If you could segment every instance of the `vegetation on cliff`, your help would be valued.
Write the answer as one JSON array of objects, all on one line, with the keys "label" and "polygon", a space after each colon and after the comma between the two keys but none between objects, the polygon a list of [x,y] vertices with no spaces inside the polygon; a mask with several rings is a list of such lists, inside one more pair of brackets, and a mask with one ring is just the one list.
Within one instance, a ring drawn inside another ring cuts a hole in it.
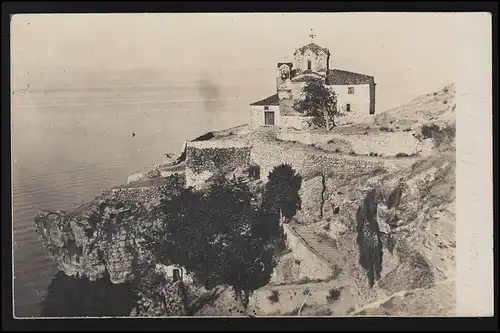
[{"label": "vegetation on cliff", "polygon": [[274,168],[269,174],[268,181],[265,186],[265,190],[263,198],[263,202],[266,212],[273,214],[277,214],[281,217],[292,218],[301,207],[301,200],[299,195],[299,191],[301,187],[302,179],[301,175],[297,173],[289,164],[283,164]]},{"label": "vegetation on cliff", "polygon": [[147,230],[143,233],[144,246],[153,252],[158,263],[179,265],[194,275],[195,283],[208,289],[212,289],[221,285],[231,286],[236,297],[240,299],[247,305],[250,292],[268,284],[280,252],[284,246],[283,240],[284,236],[283,231],[279,224],[280,220],[279,209],[283,209],[286,216],[290,217],[295,214],[301,178],[288,166],[279,166],[271,173],[274,180],[264,191],[265,204],[260,205],[246,180],[242,178],[228,179],[221,177],[214,179],[208,187],[200,191],[196,191],[191,188],[180,188],[173,196],[171,191],[160,207],[163,213],[163,221],[154,228]]}]

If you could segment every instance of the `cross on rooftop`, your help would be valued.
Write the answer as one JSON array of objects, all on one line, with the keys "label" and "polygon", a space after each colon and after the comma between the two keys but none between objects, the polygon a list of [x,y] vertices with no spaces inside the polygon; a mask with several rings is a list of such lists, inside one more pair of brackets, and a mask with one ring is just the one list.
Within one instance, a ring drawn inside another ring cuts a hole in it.
[{"label": "cross on rooftop", "polygon": [[313,29],[311,29],[311,34],[308,36],[311,38],[311,42],[314,42],[314,38],[317,36],[313,33]]}]

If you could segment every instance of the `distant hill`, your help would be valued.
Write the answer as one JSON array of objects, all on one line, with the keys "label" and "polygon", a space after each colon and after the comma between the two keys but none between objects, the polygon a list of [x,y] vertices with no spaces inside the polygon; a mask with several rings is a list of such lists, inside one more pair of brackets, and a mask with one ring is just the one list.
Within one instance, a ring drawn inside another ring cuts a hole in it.
[{"label": "distant hill", "polygon": [[109,88],[119,86],[177,86],[190,86],[194,87],[198,85],[209,90],[216,86],[235,85],[241,85],[252,86],[252,82],[261,82],[266,79],[266,74],[256,70],[228,70],[224,72],[209,70],[200,71],[187,69],[167,70],[142,67],[127,69],[119,69],[78,66],[70,67],[52,66],[39,67],[35,66],[23,67],[13,65],[12,70],[12,85],[15,91],[25,90],[29,86],[29,90],[46,89],[69,89],[103,87]]},{"label": "distant hill", "polygon": [[455,123],[455,84],[453,83],[438,91],[422,95],[412,100],[408,103],[399,106],[389,110],[375,117],[374,123],[380,126],[395,127],[397,126],[401,128],[406,127],[413,127],[431,122],[438,124]]}]

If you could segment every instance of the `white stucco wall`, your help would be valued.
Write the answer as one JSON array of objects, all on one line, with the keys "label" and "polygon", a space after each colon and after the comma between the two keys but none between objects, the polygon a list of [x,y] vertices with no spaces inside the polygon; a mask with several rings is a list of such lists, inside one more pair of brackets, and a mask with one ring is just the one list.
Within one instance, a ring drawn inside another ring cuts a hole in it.
[{"label": "white stucco wall", "polygon": [[283,128],[292,128],[300,130],[302,129],[306,129],[308,126],[308,122],[311,118],[312,117],[296,116],[281,116],[280,119],[280,124],[279,126]]},{"label": "white stucco wall", "polygon": [[188,284],[193,282],[193,277],[189,274],[188,274],[184,268],[176,265],[172,265],[166,266],[168,265],[157,264],[156,267],[156,271],[161,273],[165,275],[168,279],[173,279],[174,269],[179,269],[181,277],[183,282]]},{"label": "white stucco wall", "polygon": [[291,90],[291,93],[294,99],[297,99],[301,97],[302,91],[304,87],[306,84],[306,82],[300,82],[296,83],[292,83],[290,86]]},{"label": "white stucco wall", "polygon": [[274,114],[275,124],[279,126],[280,122],[279,106],[269,106],[269,110],[265,110],[265,106],[250,106],[251,109],[250,114],[250,124],[252,128],[256,128],[261,126],[265,126],[265,119],[264,112],[267,111],[274,111],[275,115]]},{"label": "white stucco wall", "polygon": [[[337,107],[339,111],[349,114],[349,112],[346,112],[346,104],[351,104],[351,109],[350,113],[363,114],[368,115],[370,110],[370,91],[369,84],[362,84],[360,85],[333,85],[327,86],[331,89],[334,90],[337,95]],[[348,94],[348,88],[353,86],[354,90],[354,94]]]}]

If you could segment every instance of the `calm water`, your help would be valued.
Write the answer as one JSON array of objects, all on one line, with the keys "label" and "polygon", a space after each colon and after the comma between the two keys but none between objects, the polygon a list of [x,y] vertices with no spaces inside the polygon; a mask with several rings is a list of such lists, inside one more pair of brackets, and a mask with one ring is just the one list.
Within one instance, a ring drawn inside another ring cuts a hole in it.
[{"label": "calm water", "polygon": [[14,284],[15,316],[40,316],[41,303],[46,296],[48,287],[57,272],[55,265],[46,255],[35,232],[34,217],[39,209],[69,210],[86,201],[92,200],[107,188],[124,183],[130,174],[161,162],[161,155],[166,152],[178,152],[184,140],[196,137],[210,130],[230,127],[248,122],[248,103],[263,96],[254,94],[244,87],[232,86],[207,91],[194,88],[150,87],[118,87],[102,89],[74,89],[20,92],[13,95],[12,106],[13,211],[14,243]]}]

